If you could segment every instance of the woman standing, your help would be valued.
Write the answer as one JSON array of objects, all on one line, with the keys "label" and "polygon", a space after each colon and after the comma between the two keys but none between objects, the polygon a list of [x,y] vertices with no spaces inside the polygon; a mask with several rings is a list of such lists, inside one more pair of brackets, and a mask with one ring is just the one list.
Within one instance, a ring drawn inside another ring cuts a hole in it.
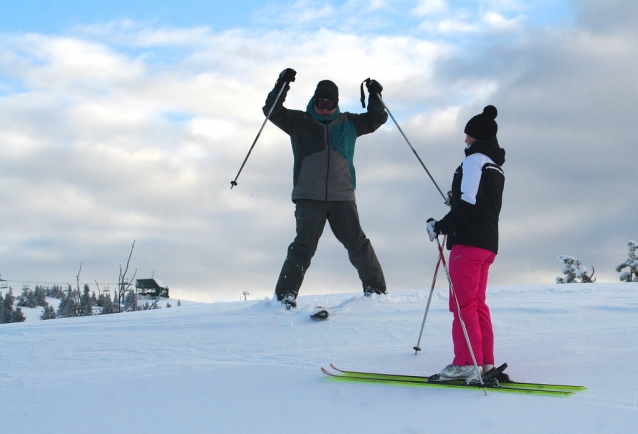
[{"label": "woman standing", "polygon": [[[469,383],[480,381],[480,375],[494,367],[494,337],[489,309],[486,303],[486,292],[489,268],[498,253],[498,224],[505,178],[501,167],[505,161],[505,151],[500,147],[496,136],[498,127],[495,121],[497,109],[489,104],[481,114],[474,116],[467,124],[464,131],[466,135],[465,159],[455,172],[449,196],[450,212],[439,221],[429,219],[427,227],[431,242],[440,234],[447,235],[447,247],[450,251],[449,260],[449,272],[459,308],[453,294],[450,294],[449,306],[454,315],[452,330],[454,349],[454,361],[440,372],[440,380],[462,379]],[[461,323],[463,319],[478,368],[477,372]]]}]

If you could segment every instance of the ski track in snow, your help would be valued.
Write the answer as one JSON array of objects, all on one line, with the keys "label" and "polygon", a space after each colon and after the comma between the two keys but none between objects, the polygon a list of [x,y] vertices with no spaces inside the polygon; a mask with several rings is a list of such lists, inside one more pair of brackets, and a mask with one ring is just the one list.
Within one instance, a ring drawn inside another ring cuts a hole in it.
[{"label": "ski track in snow", "polygon": [[[582,384],[589,389],[569,398],[542,397],[466,391],[333,382],[318,370],[332,362],[344,369],[420,375],[433,374],[451,362],[452,356],[447,291],[435,290],[420,346],[424,351],[414,354],[429,290],[403,291],[367,298],[357,294],[305,295],[298,297],[299,309],[287,311],[269,300],[205,304],[184,302],[181,307],[92,317],[37,321],[37,310],[24,309],[27,322],[0,325],[0,389],[3,432],[96,433],[213,433],[424,433],[428,432],[561,433],[633,432],[638,421],[638,380],[632,373],[638,354],[638,283],[581,284],[517,286],[489,288],[488,297],[495,329],[497,363],[507,362],[509,376],[518,381]],[[331,310],[328,321],[312,321],[307,315],[317,304]]]}]

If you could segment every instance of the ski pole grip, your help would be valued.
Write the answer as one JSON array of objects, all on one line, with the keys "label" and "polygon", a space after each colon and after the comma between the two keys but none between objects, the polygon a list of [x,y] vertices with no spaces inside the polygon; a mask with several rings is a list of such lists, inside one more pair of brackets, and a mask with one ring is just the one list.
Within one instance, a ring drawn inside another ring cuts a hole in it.
[{"label": "ski pole grip", "polygon": [[364,108],[366,107],[365,102],[365,94],[363,88],[364,83],[369,85],[370,79],[371,78],[367,78],[361,83],[360,88],[360,93],[361,95],[360,100],[362,104],[363,109]]}]

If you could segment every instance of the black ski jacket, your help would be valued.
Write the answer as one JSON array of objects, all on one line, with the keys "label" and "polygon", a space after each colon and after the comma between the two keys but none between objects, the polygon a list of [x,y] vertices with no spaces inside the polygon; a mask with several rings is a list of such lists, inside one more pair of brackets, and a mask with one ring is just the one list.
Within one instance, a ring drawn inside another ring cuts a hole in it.
[{"label": "black ski jacket", "polygon": [[501,167],[505,161],[505,150],[500,148],[496,137],[485,140],[476,141],[465,149],[466,157],[461,165],[457,168],[453,178],[451,196],[451,210],[445,217],[435,224],[435,229],[441,233],[447,235],[447,248],[451,249],[456,244],[482,248],[493,252],[497,255],[499,236],[498,225],[505,179],[504,173]]}]

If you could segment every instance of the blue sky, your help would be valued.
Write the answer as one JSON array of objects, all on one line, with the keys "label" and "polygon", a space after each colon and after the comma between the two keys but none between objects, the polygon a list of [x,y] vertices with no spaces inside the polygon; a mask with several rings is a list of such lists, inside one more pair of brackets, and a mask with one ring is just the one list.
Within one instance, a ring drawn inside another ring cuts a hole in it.
[{"label": "blue sky", "polygon": [[265,3],[261,1],[251,0],[223,1],[197,0],[184,1],[150,0],[140,0],[132,1],[114,0],[106,2],[99,1],[47,0],[21,0],[0,2],[0,29],[14,31],[56,33],[77,25],[94,24],[123,19],[148,22],[179,27],[186,27],[208,25],[220,30],[247,25],[250,12]]},{"label": "blue sky", "polygon": [[[0,274],[18,290],[30,282],[73,283],[80,263],[86,284],[114,282],[134,240],[133,265],[142,279],[154,275],[167,283],[176,297],[205,301],[238,298],[245,289],[254,297],[271,296],[287,247],[294,235],[294,206],[290,200],[292,159],[288,137],[269,123],[233,191],[229,187],[263,119],[262,104],[282,68],[293,67],[299,72],[285,103],[290,108],[304,108],[318,81],[329,77],[339,85],[341,110],[360,112],[359,83],[369,76],[384,84],[384,99],[443,190],[463,157],[463,125],[489,103],[498,107],[499,139],[507,152],[505,192],[499,256],[491,271],[492,285],[551,283],[560,273],[559,255],[577,256],[585,266],[594,265],[599,280],[616,281],[615,266],[626,259],[627,241],[638,238],[634,195],[633,140],[638,97],[635,72],[638,67],[635,25],[638,14],[633,0],[585,0],[561,1],[485,0],[450,2],[443,0],[353,0],[346,2],[155,1],[119,2],[25,1],[0,3]],[[391,291],[428,286],[437,254],[424,232],[427,217],[441,218],[445,211],[437,192],[394,125],[390,123],[356,142],[357,202],[362,224],[379,257]],[[326,230],[301,291],[306,293],[355,292],[361,286],[342,246]]]},{"label": "blue sky", "polygon": [[[266,27],[277,27],[283,24],[276,18],[300,6],[331,7],[341,10],[361,9],[366,3],[373,4],[376,10],[384,10],[384,16],[380,23],[380,30],[385,33],[395,33],[406,30],[400,23],[416,22],[418,18],[412,13],[418,2],[404,0],[368,2],[311,2],[238,0],[234,1],[220,0],[198,0],[182,1],[160,0],[144,0],[130,1],[114,0],[106,2],[62,0],[23,0],[19,1],[5,1],[0,4],[0,31],[58,33],[78,25],[96,24],[116,20],[132,20],[161,26],[184,27],[208,26],[217,31],[235,28]],[[515,15],[523,12],[533,25],[563,25],[571,20],[567,1],[540,0],[536,1],[503,1],[490,3],[501,3],[501,10],[507,14]],[[489,3],[465,0],[450,2],[453,8],[475,13]],[[338,16],[323,21],[328,26],[333,25]],[[264,20],[263,11],[269,11]],[[314,25],[322,25],[320,20]],[[369,28],[370,33],[377,31]]]}]

